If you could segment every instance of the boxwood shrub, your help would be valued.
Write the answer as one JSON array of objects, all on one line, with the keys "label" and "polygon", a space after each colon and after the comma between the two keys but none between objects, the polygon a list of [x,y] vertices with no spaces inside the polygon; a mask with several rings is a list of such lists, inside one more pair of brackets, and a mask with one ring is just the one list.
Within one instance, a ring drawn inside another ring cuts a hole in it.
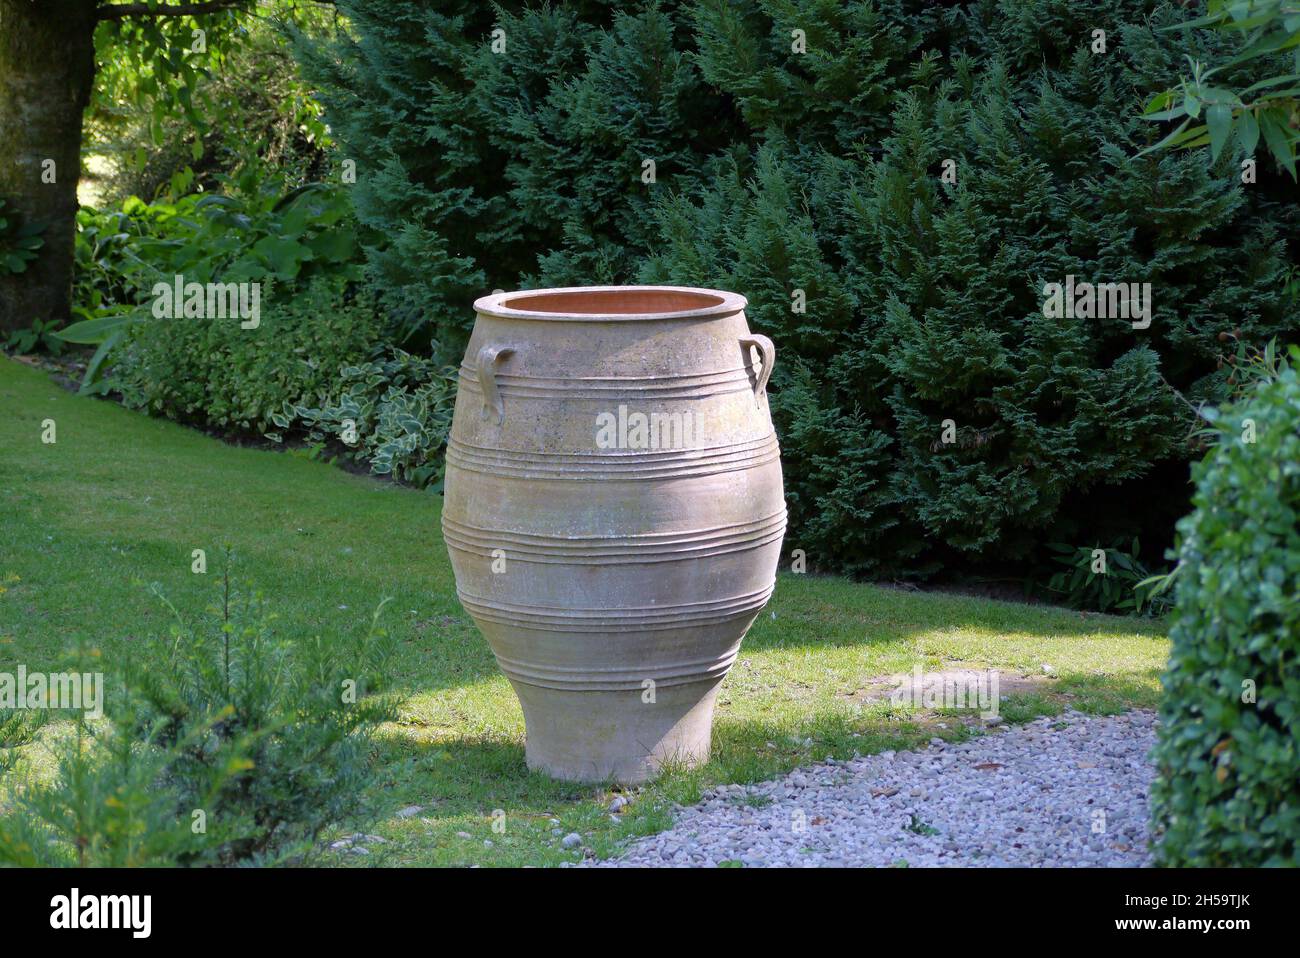
[{"label": "boxwood shrub", "polygon": [[1161,726],[1155,755],[1159,772],[1152,794],[1155,851],[1158,863],[1179,866],[1300,865],[1300,596],[1300,380],[1295,369],[1300,350],[1291,347],[1293,365],[1211,417],[1220,441],[1195,469],[1194,511],[1178,524],[1176,607],[1171,627],[1172,653],[1166,674]]}]

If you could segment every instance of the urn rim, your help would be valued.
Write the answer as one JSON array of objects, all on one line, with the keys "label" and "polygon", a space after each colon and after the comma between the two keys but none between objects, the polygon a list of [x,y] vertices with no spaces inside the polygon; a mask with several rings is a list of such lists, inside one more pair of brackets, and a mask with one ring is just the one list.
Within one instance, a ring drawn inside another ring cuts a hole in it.
[{"label": "urn rim", "polygon": [[474,307],[477,313],[501,318],[571,322],[614,322],[709,318],[734,314],[747,307],[747,299],[740,294],[722,290],[682,286],[654,285],[615,285],[548,288],[495,293],[475,300]]}]

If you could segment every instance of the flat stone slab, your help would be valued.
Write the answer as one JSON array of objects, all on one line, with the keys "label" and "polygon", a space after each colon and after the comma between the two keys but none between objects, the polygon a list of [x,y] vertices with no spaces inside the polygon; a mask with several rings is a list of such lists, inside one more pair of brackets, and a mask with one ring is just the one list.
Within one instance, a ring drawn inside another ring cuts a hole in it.
[{"label": "flat stone slab", "polygon": [[858,702],[887,701],[901,694],[919,705],[925,696],[944,689],[974,692],[990,686],[990,673],[997,676],[997,695],[1004,696],[1049,691],[1056,680],[1054,672],[1024,673],[1007,670],[951,667],[914,673],[900,673],[871,679],[864,686],[847,697]]}]

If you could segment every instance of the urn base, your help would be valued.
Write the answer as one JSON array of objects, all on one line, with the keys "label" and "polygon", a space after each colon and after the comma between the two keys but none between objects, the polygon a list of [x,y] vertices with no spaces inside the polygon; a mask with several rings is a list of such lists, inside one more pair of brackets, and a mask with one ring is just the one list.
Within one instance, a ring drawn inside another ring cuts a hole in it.
[{"label": "urn base", "polygon": [[511,680],[524,712],[526,728],[526,760],[529,768],[566,781],[638,784],[652,779],[666,766],[693,766],[709,760],[712,718],[718,689],[722,681],[720,677],[705,681],[658,687],[652,690],[576,691],[541,687]]}]

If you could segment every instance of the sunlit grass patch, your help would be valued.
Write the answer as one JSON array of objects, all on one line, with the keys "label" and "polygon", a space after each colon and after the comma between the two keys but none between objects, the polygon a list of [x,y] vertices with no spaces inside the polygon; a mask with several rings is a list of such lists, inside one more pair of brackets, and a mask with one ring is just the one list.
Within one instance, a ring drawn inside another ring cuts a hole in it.
[{"label": "sunlit grass patch", "polygon": [[[60,390],[40,372],[0,359],[0,501],[6,502],[0,568],[0,668],[54,669],[77,647],[103,648],[108,671],[146,636],[165,634],[170,614],[142,584],[155,582],[179,609],[199,611],[212,602],[222,546],[232,546],[239,575],[264,593],[281,640],[335,642],[364,630],[380,597],[393,596],[383,621],[395,645],[390,686],[404,696],[398,719],[381,729],[366,797],[380,815],[364,832],[383,840],[330,848],[361,830],[346,821],[330,832],[312,863],[335,865],[552,865],[580,860],[584,845],[603,855],[670,824],[672,805],[693,803],[714,784],[763,780],[806,763],[992,733],[969,713],[899,708],[886,696],[889,675],[956,667],[1047,677],[1030,692],[1011,694],[999,707],[1009,722],[1074,708],[1098,714],[1156,705],[1167,646],[1161,623],[945,594],[908,592],[838,579],[782,574],[772,603],[759,615],[719,696],[711,761],[701,768],[675,770],[638,791],[557,782],[525,768],[523,722],[517,700],[484,641],[459,606],[438,525],[439,498],[280,453],[230,447],[203,435]],[[50,773],[40,737],[72,724],[63,718],[18,750],[31,757],[25,772]],[[49,416],[58,421],[58,443],[40,443],[40,421]],[[207,550],[208,573],[191,572],[194,549]],[[617,795],[631,796],[631,804],[610,813]],[[563,836],[577,832],[582,844],[564,849]]]}]

